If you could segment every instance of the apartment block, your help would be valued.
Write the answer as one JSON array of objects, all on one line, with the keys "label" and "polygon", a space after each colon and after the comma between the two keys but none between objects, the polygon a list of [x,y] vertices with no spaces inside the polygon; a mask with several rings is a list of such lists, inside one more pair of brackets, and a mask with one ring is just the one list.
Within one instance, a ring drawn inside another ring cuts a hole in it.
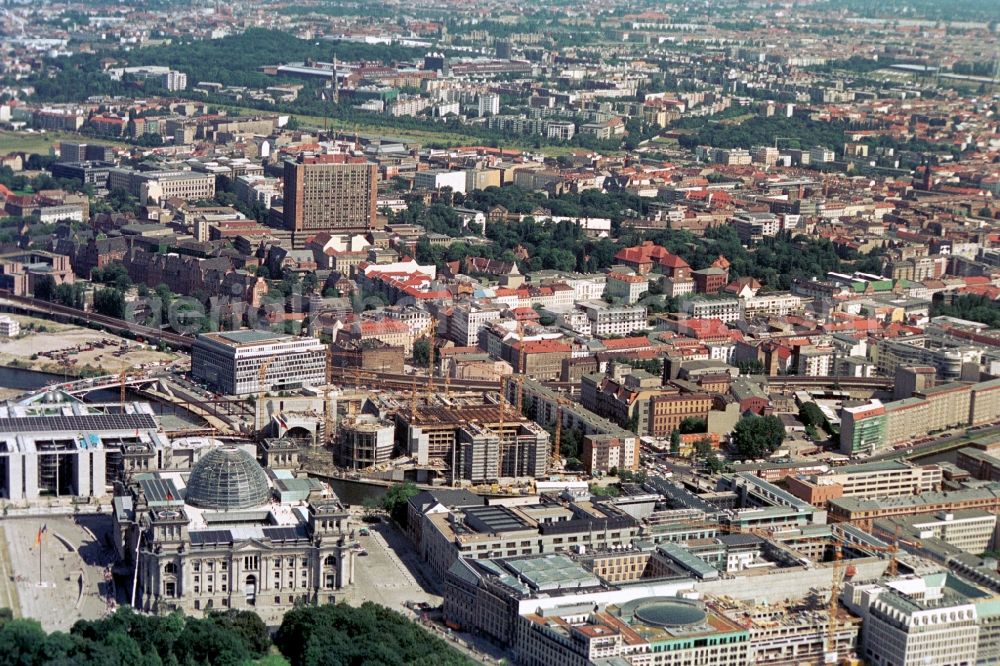
[{"label": "apartment block", "polygon": [[976,384],[971,387],[970,412],[969,425],[976,426],[1000,420],[1000,378]]},{"label": "apartment block", "polygon": [[742,313],[740,301],[734,298],[716,298],[714,299],[695,299],[687,301],[685,305],[691,317],[698,319],[715,319],[727,323],[739,321],[742,317]]},{"label": "apartment block", "polygon": [[971,385],[963,383],[954,382],[925,389],[919,392],[915,393],[915,397],[924,399],[927,403],[927,418],[926,423],[927,429],[924,433],[940,431],[957,426],[964,426],[968,424],[970,416],[971,392]]},{"label": "apartment block", "polygon": [[631,305],[637,302],[649,289],[649,279],[644,276],[613,271],[608,275],[605,295],[614,301]]},{"label": "apartment block", "polygon": [[599,301],[586,301],[577,304],[577,307],[586,313],[591,323],[591,333],[596,336],[604,336],[615,335],[626,336],[635,331],[648,329],[647,309],[642,306],[620,306],[612,305]]},{"label": "apartment block", "polygon": [[622,438],[611,435],[603,435],[593,434],[584,436],[581,457],[581,461],[586,472],[591,475],[608,474],[612,469],[638,471],[640,463],[639,452],[639,447],[635,438]]},{"label": "apartment block", "polygon": [[899,461],[887,461],[832,468],[828,473],[797,476],[791,475],[786,478],[786,487],[790,493],[816,506],[825,506],[829,500],[844,497],[885,497],[906,496],[940,490],[944,474],[938,465],[919,466]]}]

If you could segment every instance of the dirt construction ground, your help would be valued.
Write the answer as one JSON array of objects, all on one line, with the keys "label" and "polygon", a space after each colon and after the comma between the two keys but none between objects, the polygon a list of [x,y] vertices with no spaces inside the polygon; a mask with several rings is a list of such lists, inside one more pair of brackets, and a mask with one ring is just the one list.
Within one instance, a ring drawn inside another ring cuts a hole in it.
[{"label": "dirt construction ground", "polygon": [[[9,315],[21,323],[21,335],[15,338],[0,339],[0,365],[21,367],[33,370],[66,375],[70,378],[78,376],[84,368],[100,374],[117,374],[123,370],[136,368],[144,364],[168,363],[180,358],[175,353],[161,352],[147,346],[128,341],[112,334],[25,316]],[[122,343],[128,344],[128,351],[123,350]]]}]

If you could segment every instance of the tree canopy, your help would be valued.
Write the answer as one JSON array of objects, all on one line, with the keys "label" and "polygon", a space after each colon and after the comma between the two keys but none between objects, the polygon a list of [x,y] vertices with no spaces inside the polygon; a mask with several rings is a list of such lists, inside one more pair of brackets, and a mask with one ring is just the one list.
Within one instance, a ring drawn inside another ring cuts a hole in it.
[{"label": "tree canopy", "polygon": [[[107,618],[77,621],[69,632],[46,633],[35,619],[13,619],[9,609],[0,609],[0,666],[241,666],[268,661],[264,658],[272,651],[272,640],[266,624],[253,611],[231,610],[210,612],[200,619],[177,612],[162,616],[138,614],[125,606]],[[357,664],[472,664],[463,655],[400,614],[369,602],[358,608],[345,604],[301,607],[286,614],[273,643],[294,666]]]},{"label": "tree canopy", "polygon": [[204,618],[186,617],[179,613],[162,616],[140,615],[127,608],[121,608],[114,615],[98,620],[78,621],[68,633],[58,632],[47,634],[36,620],[0,618],[0,666],[30,666],[46,664],[72,664],[76,666],[158,666],[162,664],[230,666],[239,666],[266,655],[271,643],[267,629],[262,620],[253,612],[233,610],[211,613]]},{"label": "tree canopy", "polygon": [[343,664],[408,664],[416,666],[463,665],[473,663],[441,639],[430,634],[398,613],[367,601],[358,608],[343,604],[294,609],[286,614],[275,637],[275,644],[294,666],[320,666]]},{"label": "tree canopy", "polygon": [[737,424],[732,433],[732,440],[738,455],[744,459],[751,459],[764,458],[768,456],[780,447],[785,437],[784,427],[780,419],[774,416],[763,416],[749,415],[742,418]]},{"label": "tree canopy", "polygon": [[826,422],[826,418],[819,406],[813,401],[802,403],[798,412],[799,418],[806,426],[823,427]]},{"label": "tree canopy", "polygon": [[948,304],[935,300],[932,305],[931,316],[948,316],[982,323],[992,328],[1000,327],[1000,303],[994,301],[983,295],[967,294],[956,297],[952,303]]},{"label": "tree canopy", "polygon": [[405,527],[407,522],[408,513],[407,506],[409,499],[420,492],[416,485],[411,482],[406,482],[402,483],[398,483],[390,487],[382,499],[382,508],[399,524]]}]

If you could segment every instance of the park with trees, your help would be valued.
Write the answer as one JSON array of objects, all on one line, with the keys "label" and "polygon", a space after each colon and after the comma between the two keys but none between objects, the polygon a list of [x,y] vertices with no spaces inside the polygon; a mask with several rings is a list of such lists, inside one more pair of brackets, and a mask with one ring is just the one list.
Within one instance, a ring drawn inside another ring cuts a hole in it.
[{"label": "park with trees", "polygon": [[0,666],[288,666],[316,666],[362,664],[423,664],[464,665],[473,663],[443,640],[394,611],[367,601],[358,608],[345,603],[298,607],[286,614],[273,639],[267,626],[255,612],[235,609],[209,612],[202,617],[187,616],[179,612],[162,615],[138,614],[126,606],[102,619],[77,621],[69,631],[47,633],[35,619],[15,619],[10,609],[0,609]]}]

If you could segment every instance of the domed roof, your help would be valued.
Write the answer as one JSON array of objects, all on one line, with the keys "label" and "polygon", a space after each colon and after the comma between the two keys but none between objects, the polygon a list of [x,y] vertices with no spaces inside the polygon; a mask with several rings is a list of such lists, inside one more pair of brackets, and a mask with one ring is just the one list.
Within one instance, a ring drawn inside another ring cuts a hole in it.
[{"label": "domed roof", "polygon": [[267,476],[254,457],[244,450],[231,446],[224,446],[213,449],[204,455],[193,467],[187,483],[185,502],[196,507],[221,510],[241,510],[260,506],[267,503],[271,496]]}]

